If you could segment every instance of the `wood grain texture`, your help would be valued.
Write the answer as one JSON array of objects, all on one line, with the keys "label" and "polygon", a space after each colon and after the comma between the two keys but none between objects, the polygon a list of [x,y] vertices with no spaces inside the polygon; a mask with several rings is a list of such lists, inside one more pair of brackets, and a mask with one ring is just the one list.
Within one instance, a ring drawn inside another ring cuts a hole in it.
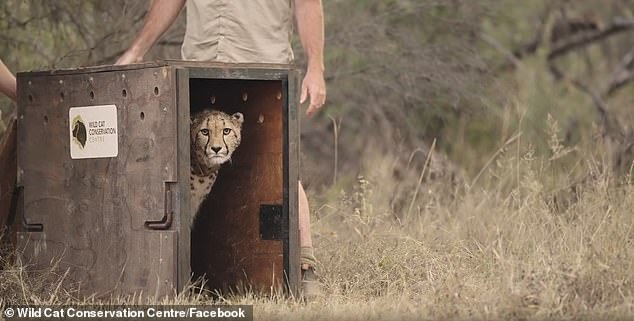
[{"label": "wood grain texture", "polygon": [[261,204],[283,204],[283,109],[281,97],[282,81],[203,79],[192,79],[190,83],[190,98],[192,111],[202,108],[214,108],[230,113],[239,111],[244,114],[241,145],[234,154],[231,164],[224,165],[208,199],[203,203],[199,217],[192,232],[192,269],[196,275],[207,275],[209,287],[223,289],[247,282],[257,289],[267,289],[281,286],[283,279],[283,253],[282,242],[277,240],[261,240],[259,232],[259,212]]},{"label": "wood grain texture", "polygon": [[[83,294],[106,294],[142,288],[145,293],[167,294],[172,292],[175,284],[176,236],[172,233],[145,230],[144,223],[148,220],[160,220],[165,214],[165,183],[176,181],[176,108],[173,71],[167,67],[155,68],[93,73],[20,75],[18,146],[18,164],[24,196],[23,204],[24,220],[29,224],[43,224],[43,232],[28,232],[17,239],[25,260],[44,267],[58,261],[70,268],[69,281],[80,286]],[[117,106],[119,153],[116,158],[82,159],[70,159],[69,121],[68,117],[69,107],[113,104]]]},{"label": "wood grain texture", "polygon": [[15,196],[16,191],[17,169],[17,117],[14,115],[10,117],[6,131],[0,143],[0,234],[4,233],[1,238],[13,244],[15,243],[15,233],[17,228],[14,224],[15,218],[15,210],[17,198]]},{"label": "wood grain texture", "polygon": [[287,202],[285,205],[285,216],[287,220],[287,238],[284,245],[286,255],[284,264],[285,265],[288,290],[299,297],[301,272],[298,263],[300,260],[300,249],[298,199],[298,191],[300,163],[300,118],[299,111],[300,75],[297,70],[290,70],[283,87],[282,96],[283,103],[286,107],[285,116],[285,126],[288,130],[285,134],[285,153],[284,157],[287,163],[286,177],[284,179],[287,183],[284,192]]},{"label": "wood grain texture", "polygon": [[[207,275],[210,287],[218,289],[235,288],[244,283],[261,290],[280,288],[287,278],[294,289],[300,282],[298,262],[297,192],[299,139],[297,110],[297,79],[288,65],[238,65],[174,62],[158,62],[118,67],[106,66],[18,74],[19,87],[17,173],[17,185],[22,188],[18,204],[19,214],[16,220],[32,227],[42,226],[41,232],[32,229],[19,232],[17,241],[22,261],[36,268],[56,267],[69,270],[66,288],[80,288],[83,295],[125,294],[137,291],[156,296],[172,294],[187,282],[192,271],[196,276]],[[241,145],[234,154],[232,163],[223,167],[209,199],[203,205],[200,218],[191,234],[184,222],[189,222],[189,113],[211,106],[229,113],[240,111],[245,115]],[[114,158],[72,160],[70,156],[68,111],[70,107],[101,105],[117,105],[119,154]],[[259,209],[262,204],[284,206],[285,220],[280,240],[260,240]],[[157,225],[147,226],[147,221],[161,221],[171,209],[175,219],[163,230],[156,230]]]}]

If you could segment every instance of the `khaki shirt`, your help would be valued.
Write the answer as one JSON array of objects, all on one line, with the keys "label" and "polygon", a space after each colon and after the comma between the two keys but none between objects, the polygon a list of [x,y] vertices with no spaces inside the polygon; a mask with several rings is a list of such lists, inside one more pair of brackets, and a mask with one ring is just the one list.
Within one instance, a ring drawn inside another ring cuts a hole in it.
[{"label": "khaki shirt", "polygon": [[229,62],[234,63],[290,63],[293,59],[293,53],[291,48],[292,22],[292,9],[291,0],[188,0],[186,31],[181,51],[182,58],[186,60]]}]

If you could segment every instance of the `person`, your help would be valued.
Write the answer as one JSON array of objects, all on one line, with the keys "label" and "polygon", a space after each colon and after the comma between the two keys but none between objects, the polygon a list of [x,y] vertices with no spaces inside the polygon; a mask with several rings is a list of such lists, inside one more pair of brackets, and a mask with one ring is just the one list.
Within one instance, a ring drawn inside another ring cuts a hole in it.
[{"label": "person", "polygon": [[9,70],[0,59],[0,91],[5,95],[14,101],[18,100],[17,99],[16,78]]},{"label": "person", "polygon": [[[309,117],[319,110],[324,104],[326,97],[323,56],[324,40],[324,20],[322,0],[188,0],[187,4],[186,29],[180,55],[186,60],[212,61],[234,63],[289,63],[294,59],[291,43],[294,16],[300,40],[306,54],[307,62],[306,72],[301,84],[300,103],[309,102],[306,113]],[[185,5],[186,0],[154,0],[141,30],[131,45],[115,63],[126,64],[142,62],[144,56],[154,44],[169,28]],[[299,264],[302,272],[302,292],[305,297],[321,295],[321,289],[315,271],[316,260],[314,255],[310,230],[310,216],[307,196],[300,180],[299,185],[299,231],[301,251]]]}]

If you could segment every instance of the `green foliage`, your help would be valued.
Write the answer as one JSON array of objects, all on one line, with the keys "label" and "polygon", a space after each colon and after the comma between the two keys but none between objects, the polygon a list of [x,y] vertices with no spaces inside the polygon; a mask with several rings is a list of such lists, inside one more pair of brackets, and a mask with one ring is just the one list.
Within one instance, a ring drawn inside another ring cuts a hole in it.
[{"label": "green foliage", "polygon": [[[364,157],[378,150],[384,153],[410,152],[424,147],[436,137],[443,152],[452,146],[445,133],[454,129],[457,120],[481,108],[480,100],[489,76],[486,63],[479,56],[476,44],[480,17],[486,14],[486,8],[490,5],[488,1],[394,1],[372,0],[368,1],[326,1],[326,67],[328,83],[328,109],[312,121],[303,123],[305,131],[312,134],[303,136],[303,150],[308,156],[304,166],[308,177],[314,177],[317,184],[325,183],[315,174],[333,170],[322,166],[333,150],[332,139],[324,139],[332,135],[332,122],[327,115],[341,120],[341,130],[338,136],[340,171],[355,175],[364,164]],[[298,47],[298,57],[303,57]],[[370,145],[375,150],[367,150]]]},{"label": "green foliage", "polygon": [[[550,28],[563,17],[593,16],[605,26],[614,16],[633,17],[633,0],[528,1],[406,0],[324,0],[326,25],[326,72],[328,88],[327,110],[313,119],[302,122],[305,180],[320,186],[330,182],[328,173],[348,173],[352,182],[365,166],[368,153],[403,154],[401,162],[407,159],[406,155],[420,149],[425,150],[433,139],[437,139],[437,152],[448,154],[450,160],[466,170],[469,176],[477,173],[505,141],[520,131],[526,141],[545,142],[548,134],[545,126],[548,114],[559,122],[566,145],[591,144],[600,125],[597,112],[588,96],[566,82],[554,79],[547,60]],[[142,22],[147,9],[147,3],[127,0],[105,1],[79,1],[6,0],[0,3],[0,56],[13,71],[60,68],[112,63],[127,46]],[[561,57],[556,63],[571,78],[580,79],[599,89],[623,56],[634,44],[630,33],[624,33]],[[146,58],[178,58],[183,29],[183,17]],[[633,122],[631,84],[606,100],[612,114],[625,124]],[[520,58],[516,66],[509,62],[509,54],[521,48],[534,39],[541,39],[535,52]],[[341,125],[337,135],[338,169],[331,166],[334,152],[333,121]],[[303,63],[304,55],[296,37],[294,43],[299,64]],[[12,107],[6,99],[0,99],[0,108],[6,116]],[[547,144],[539,143],[535,146],[537,153],[549,153]]]},{"label": "green foliage", "polygon": [[[263,319],[341,319],[342,315],[360,320],[427,316],[432,319],[576,319],[631,318],[634,295],[631,209],[634,205],[631,162],[623,162],[629,173],[612,173],[614,146],[631,148],[632,137],[608,140],[596,104],[571,80],[575,80],[600,92],[634,44],[631,30],[576,49],[553,62],[548,60],[551,29],[566,18],[589,17],[603,27],[615,17],[633,18],[634,0],[482,0],[326,0],[326,66],[328,90],[327,109],[312,119],[302,119],[302,180],[310,185],[314,241],[328,298],[316,305],[303,306],[290,299],[252,295],[221,297],[221,302],[257,304]],[[16,71],[112,62],[127,45],[143,17],[147,3],[129,0],[81,1],[6,0],[0,4],[0,56]],[[0,306],[8,303],[75,302],[70,293],[59,293],[59,275],[24,278],[22,267],[3,262],[0,277]],[[626,132],[634,126],[632,82],[614,94],[602,96],[609,112]],[[443,163],[457,164],[467,172],[463,180],[435,181],[432,176],[450,167]],[[166,45],[148,57],[178,57],[178,45]],[[186,292],[174,299],[179,303],[207,302]],[[430,155],[448,154],[449,159],[429,157],[433,138],[438,142]],[[182,25],[174,27],[171,39],[180,40]],[[565,72],[565,80],[554,77],[553,65]],[[300,65],[303,55],[298,40],[293,39]],[[534,40],[535,50],[518,55]]]}]

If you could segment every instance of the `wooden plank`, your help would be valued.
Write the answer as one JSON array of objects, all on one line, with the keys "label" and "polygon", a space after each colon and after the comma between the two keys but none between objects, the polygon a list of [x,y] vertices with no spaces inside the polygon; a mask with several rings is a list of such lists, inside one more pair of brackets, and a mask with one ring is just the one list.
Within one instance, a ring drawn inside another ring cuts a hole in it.
[{"label": "wooden plank", "polygon": [[8,125],[0,143],[0,234],[5,233],[2,238],[13,244],[15,243],[15,226],[10,226],[14,223],[15,209],[17,204],[15,204],[17,200],[15,196],[17,173],[17,116],[14,114],[9,117]]},{"label": "wooden plank", "polygon": [[229,63],[213,62],[195,61],[175,60],[167,59],[124,65],[111,65],[89,66],[50,70],[19,72],[18,75],[22,77],[30,77],[60,75],[95,74],[101,72],[124,71],[129,71],[142,69],[145,70],[160,67],[171,66],[181,68],[198,68],[210,70],[216,69],[217,70],[227,69],[235,71],[240,71],[244,72],[248,69],[272,71],[277,70],[289,70],[297,67],[291,64],[272,64],[250,63]]},{"label": "wooden plank", "polygon": [[190,198],[185,196],[190,193],[190,113],[189,76],[188,69],[176,69],[177,73],[177,86],[176,86],[178,106],[177,110],[178,124],[178,161],[179,201],[179,210],[176,212],[178,224],[177,228],[179,232],[178,247],[178,290],[183,289],[185,285],[189,283],[191,275],[191,228],[190,224],[193,213],[190,213]]},{"label": "wooden plank", "polygon": [[212,71],[215,69],[229,69],[240,72],[244,72],[248,69],[279,70],[286,70],[297,69],[297,67],[293,64],[258,63],[231,63],[217,62],[203,61],[181,60],[167,59],[162,61],[168,64],[181,68],[194,69],[198,68]]},{"label": "wooden plank", "polygon": [[111,65],[89,66],[81,67],[50,70],[30,71],[17,73],[17,77],[27,77],[25,78],[34,77],[48,76],[59,75],[57,76],[66,75],[93,74],[101,72],[124,71],[140,70],[141,69],[145,70],[157,67],[163,67],[168,65],[167,61],[158,60],[154,61],[124,65]]},{"label": "wooden plank", "polygon": [[288,232],[287,249],[285,252],[285,266],[287,281],[287,285],[290,291],[296,295],[299,295],[301,274],[299,264],[300,258],[299,215],[298,192],[298,187],[300,163],[300,121],[299,110],[300,74],[296,69],[288,73],[288,79],[285,83],[286,89],[283,96],[283,103],[285,107],[285,157],[285,171],[287,184],[284,191],[288,195],[286,200],[288,212]]},{"label": "wooden plank", "polygon": [[275,69],[251,68],[241,67],[237,69],[230,66],[219,66],[215,68],[195,67],[189,68],[190,76],[192,78],[208,78],[234,80],[282,80],[286,79],[289,69]]},{"label": "wooden plank", "polygon": [[[18,161],[17,182],[23,189],[23,219],[29,224],[43,224],[43,232],[23,232],[19,245],[26,250],[23,258],[43,267],[58,259],[73,270],[69,276],[70,283],[82,283],[82,292],[105,294],[145,289],[145,293],[164,294],[182,287],[189,278],[190,245],[192,269],[197,273],[211,276],[210,285],[215,288],[229,287],[248,282],[260,289],[279,288],[288,277],[291,290],[299,284],[299,246],[297,219],[297,186],[299,155],[299,127],[297,113],[298,78],[287,65],[238,65],[180,62],[165,64],[160,62],[140,65],[95,67],[49,72],[21,73],[17,76],[21,90],[19,100]],[[214,107],[229,112],[242,111],[245,115],[242,145],[234,155],[232,164],[223,168],[210,200],[203,204],[201,221],[190,237],[187,222],[189,204],[189,106],[193,110],[212,106],[211,96],[216,98]],[[117,158],[70,160],[68,107],[113,104],[118,106],[119,134],[119,154]],[[285,206],[288,223],[285,240],[260,240],[259,210],[261,204]],[[171,202],[174,213],[174,221],[167,231],[150,231],[144,223],[163,219]],[[164,198],[167,190],[173,191],[170,202]]]},{"label": "wooden plank", "polygon": [[[38,239],[45,246],[25,252],[25,257],[45,266],[57,255],[54,251],[46,251],[50,244],[57,244],[65,250],[60,260],[75,267],[68,278],[82,283],[82,294],[102,293],[153,288],[140,275],[158,276],[171,287],[176,286],[176,235],[169,236],[171,241],[161,244],[172,248],[160,248],[162,255],[155,255],[157,243],[162,231],[147,231],[146,221],[160,221],[166,213],[169,202],[164,198],[169,183],[177,180],[177,152],[175,82],[171,67],[155,68],[93,73],[19,75],[20,89],[20,125],[18,129],[18,162],[21,184],[24,188],[24,220],[31,224],[43,224],[43,232],[28,232],[22,240]],[[115,158],[70,159],[69,108],[110,104],[117,105],[119,153]],[[169,287],[158,287],[160,293],[167,294]],[[126,277],[124,284],[118,284],[121,277]],[[28,249],[28,244],[21,243],[21,247]]]},{"label": "wooden plank", "polygon": [[[142,232],[124,234],[116,243],[124,245],[117,248],[115,253],[113,248],[108,254],[91,248],[77,248],[64,240],[58,241],[44,233],[32,233],[18,232],[18,239],[20,259],[23,264],[33,270],[41,270],[46,271],[53,268],[61,275],[66,274],[62,284],[66,290],[82,295],[94,295],[98,297],[106,297],[113,295],[141,293],[146,297],[160,298],[175,293],[176,268],[174,270],[176,255],[177,236],[175,231],[140,231]],[[97,269],[101,273],[92,273]],[[144,249],[138,252],[134,249]],[[50,280],[55,283],[60,280]]]}]

